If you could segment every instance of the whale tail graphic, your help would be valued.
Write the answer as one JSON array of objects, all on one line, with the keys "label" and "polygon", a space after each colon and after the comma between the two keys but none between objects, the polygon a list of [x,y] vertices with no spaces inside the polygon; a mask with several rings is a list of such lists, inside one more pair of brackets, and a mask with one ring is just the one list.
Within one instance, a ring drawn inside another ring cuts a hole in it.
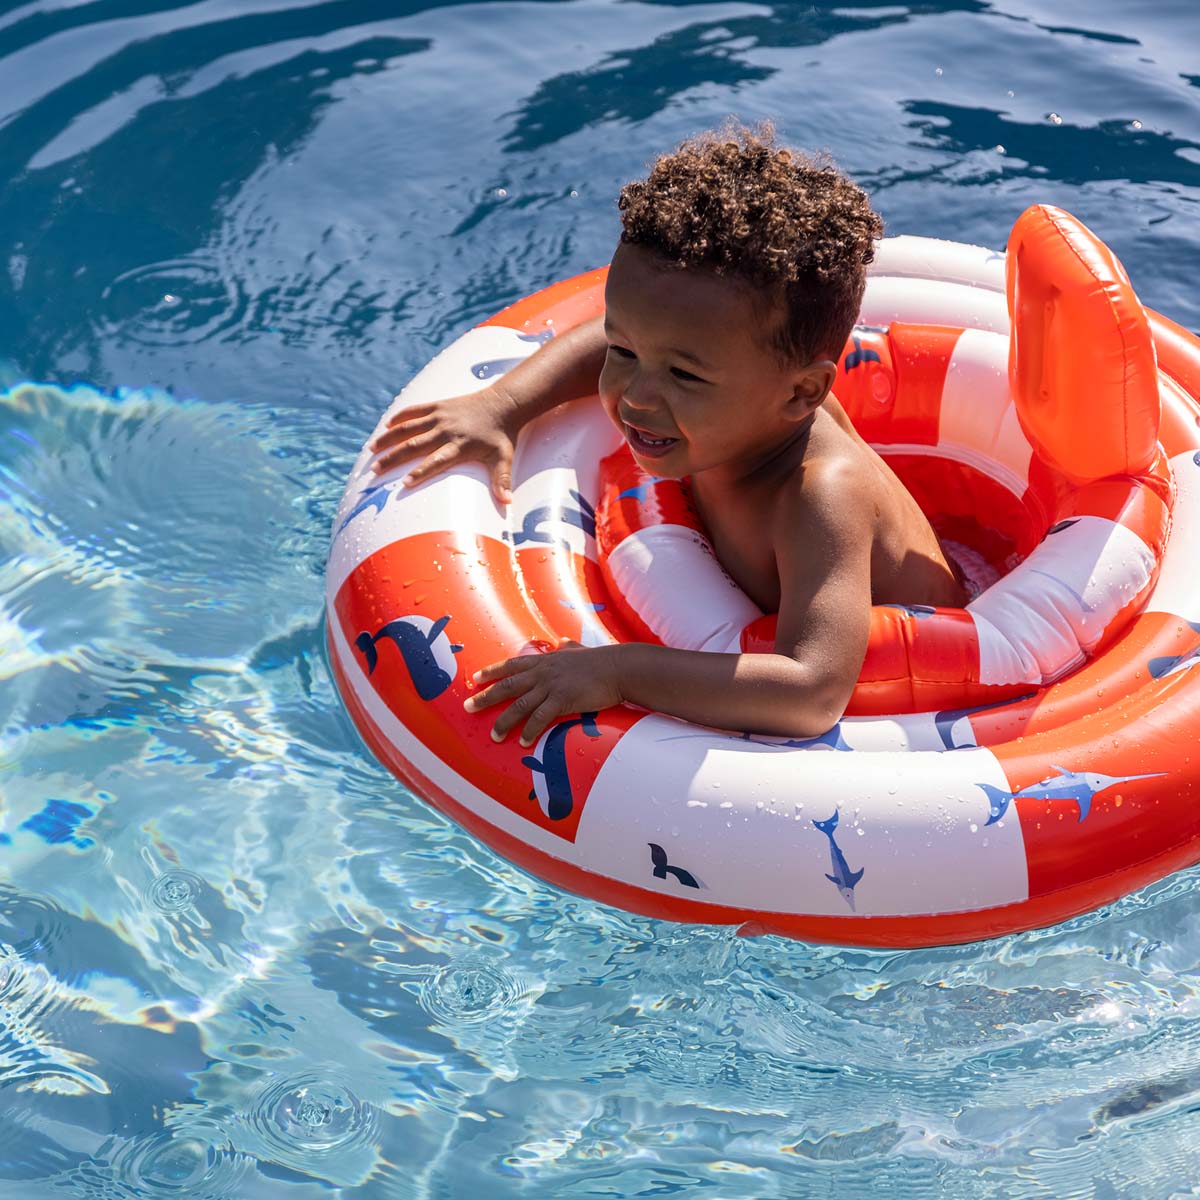
[{"label": "whale tail graphic", "polygon": [[861,339],[856,336],[852,336],[853,351],[845,357],[845,371],[850,371],[862,364],[870,362],[881,362],[881,357],[877,351],[863,347]]},{"label": "whale tail graphic", "polygon": [[595,510],[593,505],[583,496],[577,491],[570,489],[569,494],[575,501],[579,507],[580,513],[585,520],[591,522],[591,531],[594,532],[594,526]]},{"label": "whale tail graphic", "polygon": [[[424,618],[408,617],[396,618],[385,623],[376,633],[362,632],[355,639],[355,647],[364,657],[368,675],[373,674],[378,662],[378,643],[381,638],[390,638],[400,653],[413,685],[422,700],[428,701],[440,696],[450,685],[454,674],[439,662],[438,642],[451,618],[447,614],[424,629]],[[451,652],[457,655],[464,646],[446,643]]]},{"label": "whale tail graphic", "polygon": [[838,811],[836,808],[834,814],[828,819],[821,821],[814,820],[813,824],[819,831],[831,836],[838,826]]},{"label": "whale tail graphic", "polygon": [[660,845],[653,843],[648,843],[651,853],[654,878],[665,879],[669,873],[674,876],[681,885],[694,888],[699,888],[699,883],[691,873],[683,868],[669,865],[666,852]]},{"label": "whale tail graphic", "polygon": [[985,793],[989,801],[989,815],[986,825],[992,825],[1003,818],[1013,798],[1013,793],[989,784],[980,783],[975,785]]},{"label": "whale tail graphic", "polygon": [[367,667],[368,676],[372,674],[377,664],[378,654],[373,636],[368,632],[361,632],[355,640],[355,647],[363,654]]}]

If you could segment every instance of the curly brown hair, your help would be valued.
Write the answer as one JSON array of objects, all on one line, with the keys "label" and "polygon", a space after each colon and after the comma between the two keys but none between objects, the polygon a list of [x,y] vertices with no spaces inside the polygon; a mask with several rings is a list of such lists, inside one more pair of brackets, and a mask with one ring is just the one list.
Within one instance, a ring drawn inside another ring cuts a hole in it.
[{"label": "curly brown hair", "polygon": [[770,344],[787,362],[806,363],[821,355],[837,357],[857,317],[876,240],[882,236],[883,225],[865,193],[824,157],[811,157],[777,145],[769,122],[753,128],[730,122],[721,130],[702,133],[656,159],[646,180],[626,184],[619,196],[624,242],[648,248],[677,268],[702,268],[743,281],[770,306],[781,304],[787,316],[771,334]]}]

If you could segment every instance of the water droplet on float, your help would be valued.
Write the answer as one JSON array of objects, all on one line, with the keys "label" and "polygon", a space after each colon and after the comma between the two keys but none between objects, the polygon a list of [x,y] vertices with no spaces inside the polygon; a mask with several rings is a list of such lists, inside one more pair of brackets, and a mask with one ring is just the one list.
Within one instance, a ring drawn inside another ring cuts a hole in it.
[{"label": "water droplet on float", "polygon": [[1135,130],[1139,130],[1143,128],[1143,123],[1139,120],[1135,119],[1130,122],[1131,129],[1132,128]]},{"label": "water droplet on float", "polygon": [[944,76],[944,70],[940,67],[936,67],[934,71],[935,76],[940,77]]},{"label": "water droplet on float", "polygon": [[998,143],[994,148],[995,152],[1001,155],[1005,155],[1006,151],[1004,146]]},{"label": "water droplet on float", "polygon": [[1051,112],[1047,115],[1047,119],[1051,124],[1058,125],[1062,125],[1062,119],[1060,115],[1055,112]]}]

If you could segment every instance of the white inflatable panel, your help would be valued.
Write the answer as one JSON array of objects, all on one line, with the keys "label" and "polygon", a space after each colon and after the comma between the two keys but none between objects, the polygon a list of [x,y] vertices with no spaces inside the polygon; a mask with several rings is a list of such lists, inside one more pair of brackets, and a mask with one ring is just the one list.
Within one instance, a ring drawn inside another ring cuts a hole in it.
[{"label": "white inflatable panel", "polygon": [[950,362],[943,391],[939,427],[939,451],[950,450],[946,457],[955,457],[954,451],[968,450],[982,457],[982,461],[972,458],[972,463],[1020,497],[1027,485],[1032,449],[1019,424],[1009,385],[1008,372],[1009,339],[1006,335],[968,328],[958,340]]},{"label": "white inflatable panel", "polygon": [[887,276],[873,276],[868,279],[858,324],[886,326],[899,321],[977,328],[1002,333],[1008,333],[1009,322],[1005,296],[987,289],[928,280]]},{"label": "white inflatable panel", "polygon": [[991,586],[966,608],[976,621],[980,644],[980,682],[985,684],[1023,680],[1036,684],[1049,683],[1081,663],[1119,611],[1147,586],[1156,565],[1153,551],[1127,527],[1096,516],[1082,516],[1068,527],[1048,536],[1015,570]]},{"label": "white inflatable panel", "polygon": [[[996,758],[987,749],[965,749],[952,754],[864,754],[783,748],[766,741],[755,743],[652,714],[628,731],[602,768],[581,819],[578,841],[597,870],[647,887],[647,877],[634,848],[646,843],[662,846],[670,863],[689,872],[700,885],[698,899],[719,895],[725,903],[768,911],[784,909],[823,915],[900,915],[967,910],[1024,900],[1028,893],[1024,846],[1015,813],[989,826],[990,802],[980,783],[1009,794],[1009,786]],[[648,884],[669,891],[681,887],[675,875]],[[814,823],[826,824],[836,814],[836,826],[826,833]]]},{"label": "white inflatable panel", "polygon": [[1171,464],[1177,486],[1177,497],[1173,512],[1173,521],[1159,576],[1147,604],[1147,611],[1172,614],[1191,622],[1200,622],[1200,468],[1199,455],[1191,452],[1172,457]]},{"label": "white inflatable panel", "polygon": [[1006,255],[986,247],[909,235],[903,235],[877,241],[875,258],[868,268],[868,274],[934,280],[992,290],[1003,294],[1006,290],[1005,271]]},{"label": "white inflatable panel", "polygon": [[[607,558],[608,569],[622,597],[666,645],[681,649],[725,652],[739,647],[742,628],[763,614],[720,566],[707,540],[694,531],[677,525],[657,525],[628,535]],[[660,585],[669,580],[669,589]]]}]

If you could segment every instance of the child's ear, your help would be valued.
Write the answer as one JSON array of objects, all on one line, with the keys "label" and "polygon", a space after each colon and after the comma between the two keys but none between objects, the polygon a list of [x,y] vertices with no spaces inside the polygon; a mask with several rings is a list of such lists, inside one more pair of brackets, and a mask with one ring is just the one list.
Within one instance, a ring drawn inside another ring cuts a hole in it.
[{"label": "child's ear", "polygon": [[811,414],[825,399],[831,391],[837,372],[837,363],[832,360],[825,359],[815,361],[809,364],[795,377],[792,395],[787,406],[789,416],[795,420],[802,420]]}]

